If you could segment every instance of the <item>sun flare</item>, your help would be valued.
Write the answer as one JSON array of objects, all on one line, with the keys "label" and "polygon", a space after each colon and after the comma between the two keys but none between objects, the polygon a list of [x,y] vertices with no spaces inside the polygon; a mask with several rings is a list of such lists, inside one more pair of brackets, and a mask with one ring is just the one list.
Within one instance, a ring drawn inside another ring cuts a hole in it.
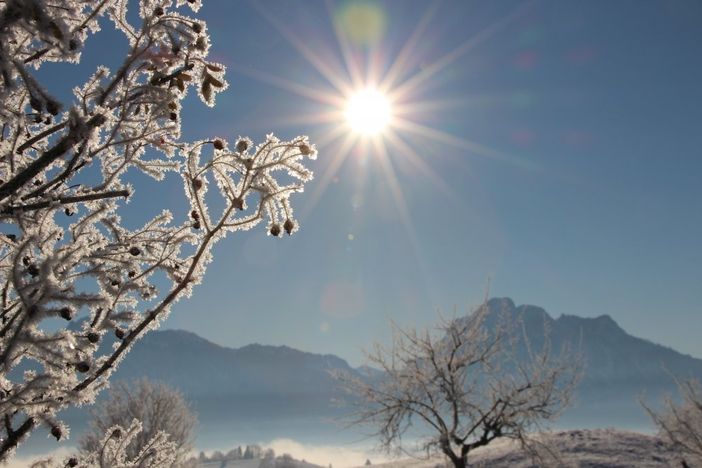
[{"label": "sun flare", "polygon": [[357,92],[348,99],[346,110],[346,118],[347,122],[352,129],[358,133],[364,135],[376,135],[383,131],[388,125],[391,119],[391,107],[388,98],[381,92],[373,88],[367,88]]}]

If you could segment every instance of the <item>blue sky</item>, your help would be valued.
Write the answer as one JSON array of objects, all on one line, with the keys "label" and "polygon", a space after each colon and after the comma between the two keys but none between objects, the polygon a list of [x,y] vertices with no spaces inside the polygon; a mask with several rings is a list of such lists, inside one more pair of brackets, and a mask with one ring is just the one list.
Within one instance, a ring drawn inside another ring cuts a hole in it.
[{"label": "blue sky", "polygon": [[[389,336],[389,319],[405,325],[429,326],[439,310],[447,314],[480,302],[490,277],[490,294],[541,306],[552,314],[610,315],[627,331],[702,358],[702,314],[702,87],[702,4],[698,1],[572,1],[501,2],[449,1],[325,2],[317,0],[237,2],[208,0],[201,11],[213,38],[212,56],[228,65],[229,89],[219,97],[216,109],[208,109],[189,97],[183,117],[186,139],[247,135],[259,141],[269,131],[287,139],[302,133],[323,144],[313,168],[318,176],[293,202],[303,227],[293,238],[268,238],[263,227],[229,237],[215,248],[215,259],[193,297],[177,304],[165,327],[189,329],[222,345],[241,346],[252,342],[283,344],[310,351],[336,354],[360,364],[362,348]],[[401,100],[410,111],[403,118],[422,127],[394,129],[413,153],[386,140],[387,155],[358,144],[344,157],[345,123],[311,121],[335,109],[293,91],[291,83],[327,97],[340,94],[313,62],[327,65],[339,81],[352,82],[333,24],[347,37],[354,65],[365,75],[370,62],[386,73],[421,23],[427,25],[408,55],[397,85],[428,76]],[[163,200],[175,206],[182,200],[175,185],[165,184],[158,193],[144,189],[135,200],[145,213]],[[375,12],[376,30],[361,29],[359,41],[344,15],[358,4]],[[104,60],[104,56],[86,53],[85,65]],[[312,62],[302,49],[312,51]]]}]

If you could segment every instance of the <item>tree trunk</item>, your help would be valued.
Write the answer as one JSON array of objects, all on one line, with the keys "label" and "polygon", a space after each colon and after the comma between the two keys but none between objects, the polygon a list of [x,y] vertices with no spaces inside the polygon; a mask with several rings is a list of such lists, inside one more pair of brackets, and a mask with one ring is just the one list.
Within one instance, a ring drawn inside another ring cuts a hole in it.
[{"label": "tree trunk", "polygon": [[468,466],[467,461],[467,454],[463,455],[456,455],[452,450],[448,449],[449,450],[443,450],[444,454],[450,459],[453,464],[454,468],[465,468]]}]

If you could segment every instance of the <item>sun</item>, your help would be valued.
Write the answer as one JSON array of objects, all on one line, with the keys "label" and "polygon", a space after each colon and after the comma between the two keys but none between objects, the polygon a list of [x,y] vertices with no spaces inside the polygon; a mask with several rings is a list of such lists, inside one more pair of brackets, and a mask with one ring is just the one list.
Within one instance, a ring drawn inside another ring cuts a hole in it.
[{"label": "sun", "polygon": [[351,129],[360,134],[369,136],[378,134],[388,127],[391,120],[391,107],[389,99],[381,92],[374,88],[365,88],[352,95],[347,101],[345,114],[347,122]]}]

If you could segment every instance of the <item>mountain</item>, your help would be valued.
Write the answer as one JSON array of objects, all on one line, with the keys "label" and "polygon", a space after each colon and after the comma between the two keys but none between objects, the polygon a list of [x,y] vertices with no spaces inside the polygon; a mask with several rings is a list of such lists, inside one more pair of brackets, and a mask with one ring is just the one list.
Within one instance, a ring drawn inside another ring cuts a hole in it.
[{"label": "mountain", "polygon": [[[354,368],[337,356],[303,352],[289,347],[254,344],[238,348],[229,348],[217,345],[192,333],[179,330],[153,331],[137,343],[115,373],[114,380],[129,380],[141,377],[161,380],[179,389],[192,403],[202,422],[214,420],[226,425],[233,420],[263,420],[301,417],[314,418],[318,421],[343,413],[338,403],[347,397],[332,375],[332,371],[345,371],[362,378],[379,378],[379,371],[366,367]],[[562,315],[554,320],[543,308],[529,305],[516,306],[510,298],[496,298],[489,301],[488,325],[495,323],[499,314],[513,322],[521,322],[531,344],[537,349],[544,341],[544,329],[548,330],[553,351],[567,344],[582,354],[584,361],[584,374],[577,393],[576,406],[564,415],[563,424],[572,427],[591,427],[614,426],[624,428],[639,428],[649,425],[648,419],[637,400],[645,393],[649,403],[658,402],[664,392],[675,393],[675,385],[671,375],[702,378],[702,361],[669,348],[629,335],[608,315],[591,318]]]},{"label": "mountain", "polygon": [[500,314],[513,322],[522,323],[529,341],[537,350],[544,342],[546,330],[554,354],[566,346],[575,352],[580,353],[583,359],[583,374],[577,390],[575,406],[564,415],[569,425],[600,427],[607,425],[629,428],[640,428],[649,424],[648,418],[641,408],[639,399],[644,398],[655,406],[667,394],[677,393],[673,375],[680,379],[695,378],[702,380],[702,360],[678,352],[670,348],[628,334],[609,315],[587,318],[570,315],[562,315],[554,319],[542,308],[530,305],[516,306],[510,298],[494,298],[489,301],[488,322],[494,323]]},{"label": "mountain", "polygon": [[555,352],[565,345],[583,354],[585,369],[582,384],[590,386],[630,384],[639,387],[668,387],[671,380],[671,374],[683,377],[702,377],[702,360],[678,352],[674,350],[628,334],[609,315],[603,315],[593,318],[585,318],[569,315],[562,315],[555,320],[542,308],[530,305],[516,306],[510,298],[495,298],[488,301],[489,315],[494,317],[502,313],[513,321],[521,320],[526,330],[526,334],[531,342],[541,346],[544,340],[544,330],[548,330],[548,337]]},{"label": "mountain", "polygon": [[254,344],[235,349],[223,347],[210,342],[193,333],[180,330],[164,330],[151,333],[138,342],[115,374],[115,379],[131,379],[143,376],[164,381],[176,387],[191,397],[221,397],[253,395],[329,395],[334,393],[338,386],[330,374],[330,370],[354,371],[347,362],[333,355],[322,355],[303,352],[286,346],[269,346]]}]

